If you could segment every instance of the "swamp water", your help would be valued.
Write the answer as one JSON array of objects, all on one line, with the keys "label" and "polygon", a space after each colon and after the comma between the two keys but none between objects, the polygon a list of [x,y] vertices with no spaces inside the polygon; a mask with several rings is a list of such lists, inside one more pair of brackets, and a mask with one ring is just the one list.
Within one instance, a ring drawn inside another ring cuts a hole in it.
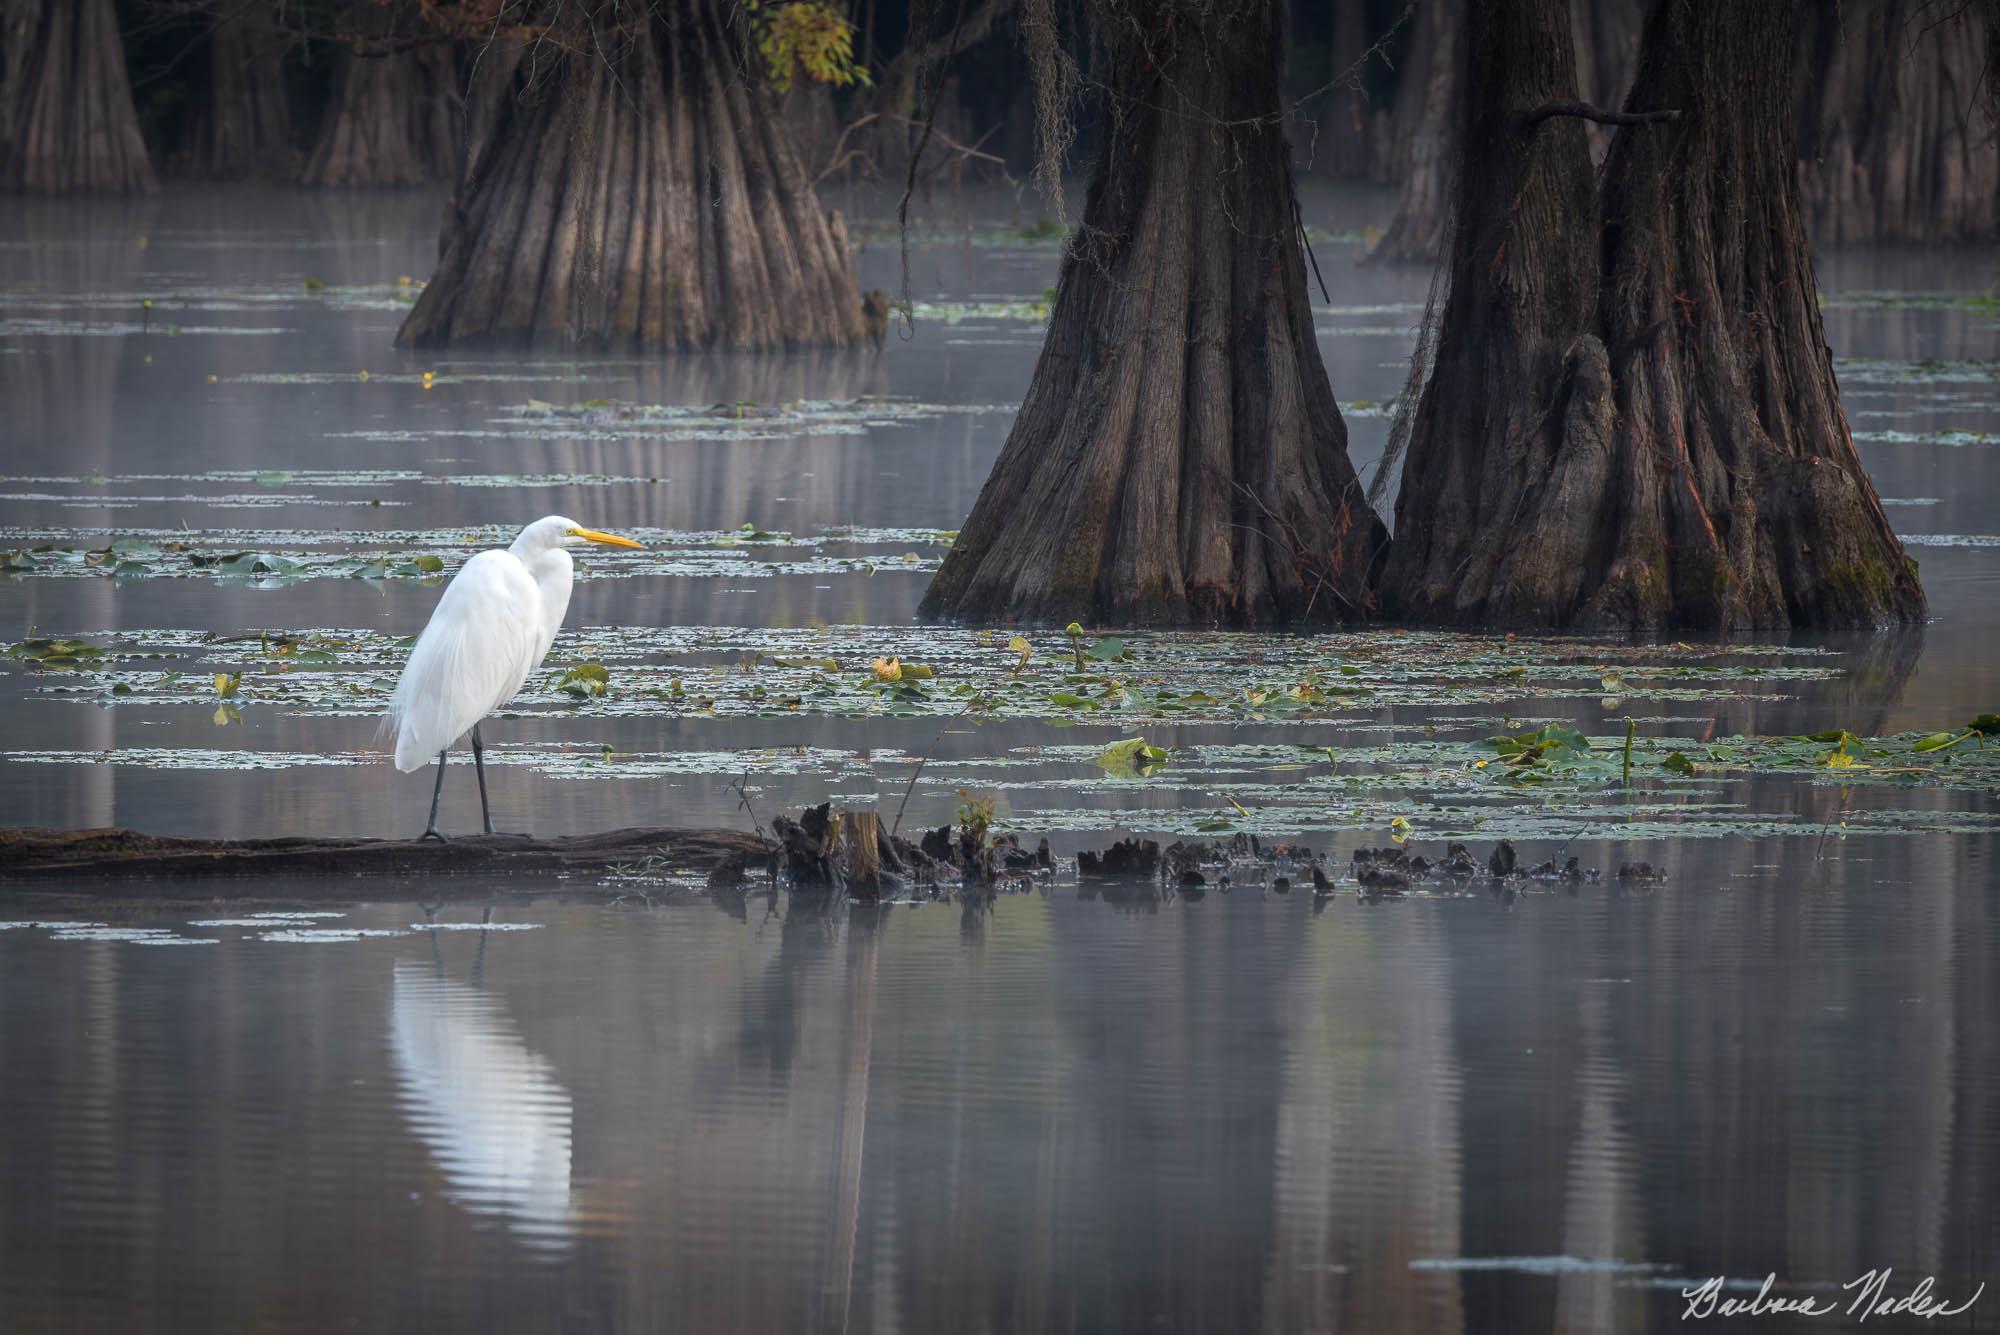
[{"label": "swamp water", "polygon": [[[0,1329],[1598,1330],[1679,1327],[1683,1288],[1722,1275],[1746,1298],[1766,1273],[1840,1310],[1798,1328],[1852,1325],[1840,1284],[1884,1266],[1956,1304],[1998,1279],[2000,750],[1922,741],[2000,707],[2000,376],[1995,252],[1843,251],[1822,257],[1827,326],[1856,438],[1931,593],[1933,623],[1901,635],[1715,646],[1374,633],[1321,637],[1031,634],[1025,666],[1007,635],[912,626],[911,609],[996,454],[1032,367],[1057,252],[996,209],[940,216],[912,260],[921,323],[882,353],[652,362],[403,356],[388,344],[434,249],[435,201],[419,195],[173,194],[138,205],[9,206],[0,277],[0,822],[232,835],[416,830],[431,778],[395,775],[375,748],[374,715],[445,574],[525,520],[554,511],[646,540],[646,552],[587,554],[566,633],[523,702],[488,727],[498,820],[542,832],[743,822],[827,798],[896,807],[921,756],[904,824],[944,824],[968,793],[1065,855],[1121,832],[1303,840],[1334,859],[1404,831],[1433,856],[1451,836],[1607,869],[1643,858],[1667,877],[1362,900],[1247,884],[1198,896],[1104,896],[1067,878],[978,910],[937,902],[829,912],[782,896],[713,901],[681,883],[505,884],[451,906],[298,903],[277,883],[252,907],[0,906]],[[1364,477],[1382,448],[1428,274],[1351,264],[1380,196],[1308,198],[1334,303],[1318,308],[1321,345]],[[1553,726],[1593,739],[1512,765],[1484,739]],[[894,239],[859,224],[862,284],[893,286]],[[1106,746],[1139,735],[1170,752],[1158,768],[1101,764]],[[469,768],[447,781],[446,828],[478,820]],[[936,675],[884,684],[869,665],[891,655]],[[1834,729],[1894,742],[1749,740]]]}]

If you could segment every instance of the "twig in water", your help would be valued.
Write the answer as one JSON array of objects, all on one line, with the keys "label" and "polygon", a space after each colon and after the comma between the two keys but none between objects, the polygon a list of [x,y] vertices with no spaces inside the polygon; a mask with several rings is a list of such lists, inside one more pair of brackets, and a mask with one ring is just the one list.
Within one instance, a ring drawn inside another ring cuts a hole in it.
[{"label": "twig in water", "polygon": [[900,823],[917,780],[940,741],[945,730],[945,726],[941,725],[910,778],[892,825],[891,839],[899,832]]},{"label": "twig in water", "polygon": [[759,839],[766,842],[771,842],[755,812],[750,800],[746,785],[749,770],[747,769],[728,788],[739,795],[739,808],[748,813],[753,824],[753,828]]}]

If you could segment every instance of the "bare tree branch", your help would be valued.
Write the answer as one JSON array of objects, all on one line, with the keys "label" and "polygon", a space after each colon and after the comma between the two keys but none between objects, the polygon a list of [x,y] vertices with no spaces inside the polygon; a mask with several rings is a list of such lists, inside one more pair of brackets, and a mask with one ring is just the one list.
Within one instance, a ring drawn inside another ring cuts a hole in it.
[{"label": "bare tree branch", "polygon": [[1552,101],[1525,113],[1520,120],[1520,128],[1523,132],[1534,130],[1542,121],[1559,116],[1577,117],[1608,125],[1631,126],[1677,120],[1681,113],[1675,109],[1640,112],[1620,112],[1598,107],[1581,101]]}]

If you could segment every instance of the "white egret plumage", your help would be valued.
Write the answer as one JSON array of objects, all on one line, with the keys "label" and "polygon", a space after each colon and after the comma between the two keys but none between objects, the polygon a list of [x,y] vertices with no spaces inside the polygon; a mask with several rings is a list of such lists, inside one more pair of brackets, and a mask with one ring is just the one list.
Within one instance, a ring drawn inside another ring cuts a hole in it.
[{"label": "white egret plumage", "polygon": [[485,833],[494,834],[484,776],[479,722],[517,693],[546,656],[567,612],[574,567],[566,548],[584,541],[636,549],[642,545],[629,538],[588,529],[563,516],[548,516],[525,527],[509,548],[480,552],[452,578],[410,655],[390,701],[384,727],[395,734],[395,766],[404,773],[414,772],[435,756],[439,769],[424,838],[444,839],[436,824],[447,751],[469,731],[478,779]]}]

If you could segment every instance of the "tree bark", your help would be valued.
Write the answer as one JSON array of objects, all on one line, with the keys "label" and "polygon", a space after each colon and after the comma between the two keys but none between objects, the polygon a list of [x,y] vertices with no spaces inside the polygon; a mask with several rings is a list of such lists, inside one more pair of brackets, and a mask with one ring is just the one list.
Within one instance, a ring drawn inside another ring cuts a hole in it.
[{"label": "tree bark", "polygon": [[1622,481],[1609,571],[1588,602],[1599,624],[1744,628],[1865,626],[1922,619],[1926,606],[1914,566],[1895,537],[1858,455],[1839,401],[1796,184],[1791,91],[1771,56],[1792,49],[1791,5],[1704,6],[1661,0],[1649,18],[1632,105],[1683,109],[1677,123],[1621,132],[1604,169],[1605,278],[1601,315],[1618,395]]},{"label": "tree bark", "polygon": [[207,76],[194,82],[195,103],[184,139],[170,166],[181,174],[214,179],[230,179],[264,175],[289,178],[296,172],[298,155],[294,146],[284,77],[285,41],[268,6],[258,3],[225,8],[217,0],[206,44]]},{"label": "tree bark", "polygon": [[[1569,0],[1576,53],[1579,93],[1585,101],[1608,108],[1622,107],[1637,68],[1640,37],[1646,13],[1645,0]],[[1593,162],[1602,162],[1613,136],[1608,126],[1585,125]]]},{"label": "tree bark", "polygon": [[1576,96],[1575,58],[1564,0],[1496,0],[1470,6],[1466,39],[1482,58],[1470,63],[1459,128],[1467,146],[1456,190],[1457,225],[1434,366],[1412,423],[1392,546],[1382,583],[1387,608],[1424,621],[1530,625],[1560,616],[1540,578],[1545,567],[1566,575],[1587,555],[1563,525],[1565,510],[1594,508],[1605,485],[1601,459],[1610,432],[1602,345],[1592,336],[1597,296],[1595,195],[1585,135],[1580,121],[1563,116],[1526,129],[1521,122],[1535,107]]},{"label": "tree bark", "polygon": [[[303,185],[325,187],[409,186],[458,178],[464,159],[462,89],[452,45],[443,41],[382,54],[344,47],[337,56],[331,98],[300,180]],[[388,38],[394,15],[378,4],[356,0],[345,8],[342,29],[350,39]]]},{"label": "tree bark", "polygon": [[[617,350],[757,349],[850,345],[864,337],[861,307],[839,214],[822,213],[781,118],[746,69],[720,0],[669,0],[642,14],[638,29],[605,38],[606,55],[565,56],[539,87],[521,83],[499,103],[493,129],[446,222],[440,267],[398,334],[399,346],[429,347],[498,344]],[[525,60],[516,79],[531,78]]]},{"label": "tree bark", "polygon": [[1401,164],[1396,211],[1384,235],[1370,248],[1369,259],[1396,261],[1431,261],[1444,250],[1457,157],[1463,56],[1460,49],[1461,30],[1467,18],[1468,0],[1420,0],[1411,60],[1399,89],[1390,138],[1390,150]]},{"label": "tree bark", "polygon": [[1927,243],[1991,239],[2000,223],[2000,151],[1996,151],[1993,126],[1978,111],[1993,30],[1990,6],[1923,0],[1855,0],[1842,5],[1803,5],[1797,51],[1797,130],[1800,150],[1799,183],[1811,232],[1821,242],[1915,241]]},{"label": "tree bark", "polygon": [[1346,456],[1346,436],[1314,338],[1279,91],[1285,29],[1279,0],[1186,0],[1140,25],[1107,0],[1093,17],[1109,42],[1106,128],[1081,231],[1063,262],[1051,324],[1022,410],[970,517],[921,604],[922,616],[1138,624],[1338,622],[1369,612],[1368,576],[1385,540]]},{"label": "tree bark", "polygon": [[[1374,173],[1375,113],[1365,86],[1338,86],[1329,92],[1321,139],[1315,150],[1315,170],[1344,179],[1369,179]],[[1367,0],[1334,0],[1331,42],[1331,68],[1336,77],[1360,61],[1378,36],[1369,30]],[[1364,73],[1357,71],[1357,82]]]},{"label": "tree bark", "polygon": [[[1710,5],[1658,0],[1649,18],[1630,110],[1677,109],[1679,119],[1620,129],[1604,169],[1601,243],[1593,246],[1576,209],[1587,173],[1580,132],[1558,117],[1525,138],[1479,145],[1459,187],[1458,251],[1437,362],[1414,427],[1383,598],[1389,609],[1417,619],[1479,625],[1563,626],[1652,631],[1684,627],[1729,630],[1867,626],[1922,618],[1925,598],[1860,463],[1840,407],[1795,186],[1788,80],[1771,72],[1769,52],[1791,49],[1788,4]],[[1555,0],[1514,0],[1484,13],[1475,48],[1495,55],[1466,123],[1515,125],[1524,105],[1563,98],[1564,71],[1536,63],[1500,25],[1545,33],[1568,21]],[[1579,255],[1600,266],[1594,282]]]},{"label": "tree bark", "polygon": [[158,187],[137,122],[112,0],[16,0],[22,6],[21,57],[7,61],[16,78],[9,89],[11,139],[0,162],[0,188],[50,194],[77,192],[153,193]]}]

